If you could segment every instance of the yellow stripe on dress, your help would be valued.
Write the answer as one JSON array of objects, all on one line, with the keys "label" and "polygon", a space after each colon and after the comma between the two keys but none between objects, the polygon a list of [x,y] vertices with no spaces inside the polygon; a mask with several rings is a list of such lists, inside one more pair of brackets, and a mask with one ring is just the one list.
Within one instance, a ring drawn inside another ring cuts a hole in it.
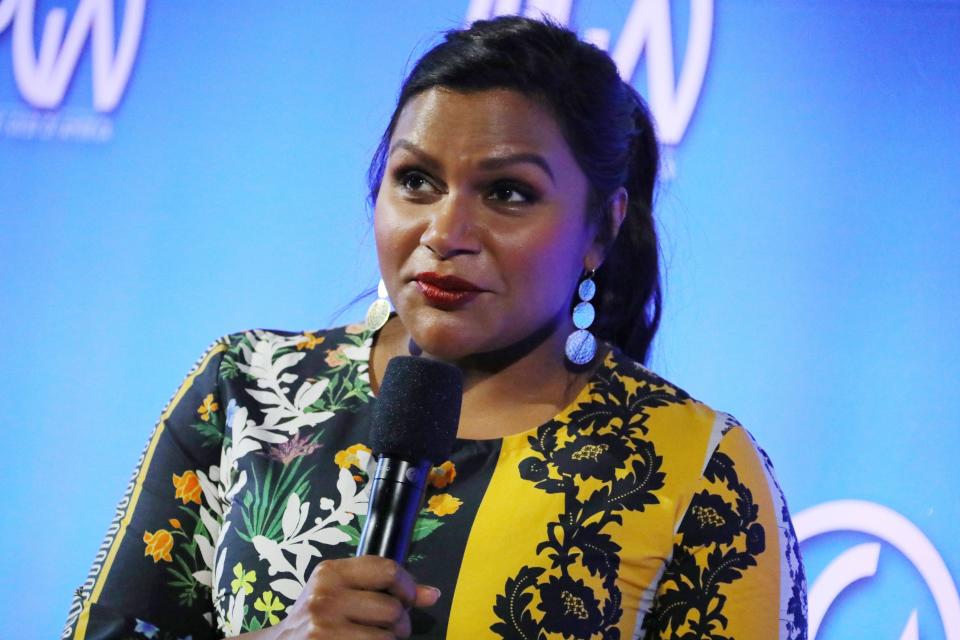
[{"label": "yellow stripe on dress", "polygon": [[518,475],[519,462],[530,454],[524,445],[525,433],[522,440],[514,436],[504,439],[494,471],[472,525],[464,552],[450,610],[447,632],[447,638],[468,638],[497,637],[490,632],[490,626],[499,621],[493,611],[495,596],[504,592],[506,580],[513,577],[520,568],[534,560],[538,563],[542,560],[533,555],[537,545],[543,541],[546,532],[540,527],[523,526],[527,521],[543,522],[545,518],[531,518],[531,510],[542,510],[552,516],[563,512],[564,498],[562,494],[546,494]]},{"label": "yellow stripe on dress", "polygon": [[156,447],[165,428],[166,423],[197,377],[202,374],[213,357],[227,349],[225,344],[219,342],[210,348],[195,369],[184,381],[161,416],[145,452],[131,494],[127,509],[120,522],[120,526],[108,553],[90,596],[86,603],[77,621],[75,640],[83,640],[86,636],[86,630],[92,605],[96,604],[102,592],[111,568],[137,505],[142,489],[144,480],[148,472]]},{"label": "yellow stripe on dress", "polygon": [[754,503],[759,507],[758,521],[763,527],[765,534],[765,549],[756,556],[757,565],[746,570],[741,578],[720,590],[727,596],[723,613],[729,622],[724,634],[734,638],[756,638],[771,639],[780,638],[780,601],[782,597],[780,515],[769,485],[769,477],[752,437],[743,427],[735,427],[724,436],[718,450],[727,455],[734,461],[734,469],[740,483],[750,489]]}]

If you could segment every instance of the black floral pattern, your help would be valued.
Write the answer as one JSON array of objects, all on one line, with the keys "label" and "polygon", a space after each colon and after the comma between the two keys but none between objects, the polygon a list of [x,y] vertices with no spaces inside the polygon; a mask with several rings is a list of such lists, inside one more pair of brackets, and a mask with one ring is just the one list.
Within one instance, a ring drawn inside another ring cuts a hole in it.
[{"label": "black floral pattern", "polygon": [[541,601],[537,608],[545,613],[541,623],[544,630],[569,634],[575,637],[585,637],[592,633],[602,618],[599,603],[592,590],[584,584],[583,580],[574,580],[565,576],[549,578],[547,582],[539,585],[539,589]]},{"label": "black floral pattern", "polygon": [[[689,516],[693,521],[690,526],[684,527],[681,531],[684,544],[690,546],[704,546],[708,544],[730,545],[740,531],[740,524],[738,516],[731,505],[718,496],[704,491],[696,493],[688,510]],[[763,532],[761,527],[759,533],[762,538]]]},{"label": "black floral pattern", "polygon": [[607,481],[613,480],[615,473],[621,462],[629,456],[631,451],[619,433],[611,431],[607,433],[597,433],[589,435],[580,434],[570,443],[555,452],[553,459],[559,473],[583,478],[592,477]]},{"label": "black floral pattern", "polygon": [[[589,401],[578,406],[565,422],[553,421],[540,428],[528,441],[534,454],[519,463],[519,475],[543,491],[564,495],[564,511],[545,528],[546,539],[535,549],[544,566],[523,566],[505,584],[503,593],[497,597],[493,610],[499,621],[490,628],[502,638],[540,639],[551,633],[566,638],[620,638],[618,626],[622,613],[622,595],[617,582],[621,548],[605,529],[613,523],[621,524],[623,511],[640,511],[660,501],[656,493],[665,486],[662,459],[646,436],[650,409],[688,401],[689,396],[644,369],[635,369],[637,387],[630,389],[620,374],[608,367],[592,384]],[[532,606],[534,591],[540,596],[534,612]],[[584,494],[586,486],[597,487]]]},{"label": "black floral pattern", "polygon": [[[722,592],[722,586],[740,579],[747,570],[757,564],[757,557],[765,551],[767,533],[758,521],[759,507],[754,501],[751,491],[738,479],[733,460],[718,450],[713,455],[704,472],[704,478],[727,489],[723,496],[714,486],[695,494],[678,531],[679,539],[674,548],[674,555],[661,580],[661,591],[653,608],[644,620],[645,639],[650,640],[664,638],[681,638],[685,640],[733,640],[725,633],[729,622],[724,612],[726,597]],[[736,496],[732,502],[724,498],[727,494]]]}]

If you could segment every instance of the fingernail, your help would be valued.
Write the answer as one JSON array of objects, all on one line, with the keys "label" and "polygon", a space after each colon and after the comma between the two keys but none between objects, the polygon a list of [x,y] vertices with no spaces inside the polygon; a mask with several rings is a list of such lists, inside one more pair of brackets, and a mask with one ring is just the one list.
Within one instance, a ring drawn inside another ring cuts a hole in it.
[{"label": "fingernail", "polygon": [[437,588],[432,586],[428,588],[434,593],[434,597],[433,601],[434,603],[438,601],[441,596],[441,591]]}]

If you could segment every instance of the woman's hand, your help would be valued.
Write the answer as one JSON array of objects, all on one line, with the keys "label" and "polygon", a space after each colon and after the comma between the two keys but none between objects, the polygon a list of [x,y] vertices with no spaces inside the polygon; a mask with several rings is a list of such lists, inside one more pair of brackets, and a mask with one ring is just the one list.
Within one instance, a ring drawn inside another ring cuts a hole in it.
[{"label": "woman's hand", "polygon": [[412,630],[408,612],[411,607],[432,606],[441,594],[436,588],[418,584],[404,568],[392,560],[374,556],[361,557],[324,561],[319,564],[310,577],[302,593],[288,611],[288,616],[277,625],[259,632],[241,635],[237,640],[273,640],[380,639],[408,638]]}]

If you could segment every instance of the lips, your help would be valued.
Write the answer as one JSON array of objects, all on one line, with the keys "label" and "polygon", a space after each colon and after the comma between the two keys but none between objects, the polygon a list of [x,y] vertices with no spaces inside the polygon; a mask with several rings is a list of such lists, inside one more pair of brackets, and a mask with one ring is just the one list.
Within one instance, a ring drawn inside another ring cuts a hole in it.
[{"label": "lips", "polygon": [[451,310],[463,306],[478,296],[484,290],[471,282],[455,276],[438,274],[433,272],[425,272],[416,275],[415,281],[421,292],[429,303],[433,306],[443,309]]}]

